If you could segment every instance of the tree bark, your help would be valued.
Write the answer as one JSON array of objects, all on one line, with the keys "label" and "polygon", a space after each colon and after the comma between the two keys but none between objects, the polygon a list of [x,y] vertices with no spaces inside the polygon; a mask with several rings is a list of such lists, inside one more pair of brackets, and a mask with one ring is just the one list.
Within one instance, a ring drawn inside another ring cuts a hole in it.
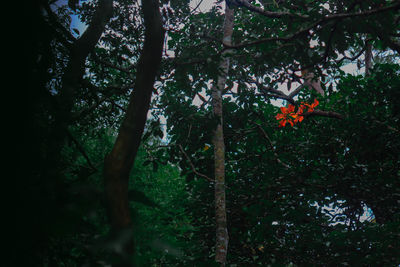
[{"label": "tree bark", "polygon": [[[223,266],[225,266],[227,254],[229,238],[227,227],[226,204],[225,181],[225,150],[223,128],[222,94],[225,87],[227,77],[230,64],[229,55],[229,50],[227,49],[222,54],[222,58],[219,64],[219,74],[217,80],[212,89],[212,104],[214,116],[219,120],[213,136],[214,153],[215,183],[215,206],[216,228],[215,260]],[[225,18],[223,30],[223,44],[228,46],[232,45],[231,39],[232,37],[234,17],[234,11],[226,4],[225,14]]]},{"label": "tree bark", "polygon": [[313,72],[307,69],[303,69],[305,70],[302,70],[302,75],[304,79],[304,83],[311,89],[313,89],[323,96],[325,95],[323,89],[322,90],[320,79],[315,80],[315,76]]},{"label": "tree bark", "polygon": [[365,76],[369,76],[371,67],[372,65],[372,46],[371,42],[368,42],[367,45],[365,53]]},{"label": "tree bark", "polygon": [[164,38],[164,31],[161,17],[159,9],[158,0],[147,0],[142,2],[142,6],[145,28],[145,38],[143,47],[137,67],[135,86],[130,98],[126,114],[111,152],[106,156],[104,164],[104,178],[105,194],[112,235],[120,241],[123,248],[118,266],[132,266],[131,258],[134,252],[134,248],[132,230],[132,224],[129,207],[128,192],[129,174],[134,162],[141,140],[150,104],[151,97],[155,80],[161,60]]}]

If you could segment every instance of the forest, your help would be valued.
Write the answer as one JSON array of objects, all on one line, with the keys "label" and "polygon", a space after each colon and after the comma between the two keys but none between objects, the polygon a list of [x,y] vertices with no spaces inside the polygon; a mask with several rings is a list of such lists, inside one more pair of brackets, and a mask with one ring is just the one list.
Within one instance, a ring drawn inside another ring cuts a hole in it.
[{"label": "forest", "polygon": [[13,162],[11,174],[4,177],[16,190],[7,196],[4,209],[6,256],[1,266],[112,266],[116,267],[169,266],[400,266],[400,0],[394,0],[95,0],[30,0],[15,8],[16,19],[24,25],[15,31],[23,41],[8,40],[19,49],[10,68],[17,74],[15,96],[2,100],[14,106],[6,112],[17,116],[3,130],[11,137],[3,142],[12,149],[5,154]]}]

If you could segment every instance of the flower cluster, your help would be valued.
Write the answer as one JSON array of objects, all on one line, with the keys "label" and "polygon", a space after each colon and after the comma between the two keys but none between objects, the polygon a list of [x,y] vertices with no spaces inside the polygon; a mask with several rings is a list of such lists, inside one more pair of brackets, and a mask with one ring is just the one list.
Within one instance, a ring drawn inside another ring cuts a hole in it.
[{"label": "flower cluster", "polygon": [[304,113],[307,112],[309,113],[314,111],[314,109],[319,103],[319,102],[316,98],[312,104],[308,104],[303,102],[301,104],[298,108],[297,112],[295,112],[295,106],[291,104],[289,104],[287,108],[285,107],[281,107],[280,109],[282,113],[280,113],[276,115],[276,119],[279,120],[279,127],[283,127],[288,123],[292,126],[298,122],[301,122],[304,118]]}]

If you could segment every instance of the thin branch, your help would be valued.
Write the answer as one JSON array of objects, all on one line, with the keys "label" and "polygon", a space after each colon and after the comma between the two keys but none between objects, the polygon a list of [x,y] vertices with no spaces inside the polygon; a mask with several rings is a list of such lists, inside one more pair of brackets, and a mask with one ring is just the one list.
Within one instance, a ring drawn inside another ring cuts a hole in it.
[{"label": "thin branch", "polygon": [[[126,111],[125,109],[109,99],[113,95],[112,91],[118,91],[121,95],[121,93],[125,93],[128,89],[133,87],[133,84],[129,84],[119,87],[115,86],[111,86],[104,88],[105,92],[101,98],[97,98],[94,104],[87,108],[74,115],[71,119],[71,122],[79,120],[85,117],[92,112],[97,108],[103,103],[107,101],[108,101],[124,111]],[[82,84],[88,88],[93,92],[97,93],[103,91],[100,88],[94,85],[86,80],[82,80]]]},{"label": "thin branch", "polygon": [[266,86],[261,84],[254,80],[250,81],[247,82],[255,84],[260,88],[258,88],[266,98],[268,96],[285,100],[294,105],[296,104],[296,102],[293,98],[307,85],[303,84],[302,84],[299,86],[288,95],[287,95],[280,91],[270,87],[266,87]]},{"label": "thin branch", "polygon": [[300,93],[300,92],[306,85],[307,84],[302,84],[299,86],[288,95],[288,97],[293,99],[296,95]]},{"label": "thin branch", "polygon": [[311,112],[307,112],[302,115],[305,117],[318,116],[334,118],[339,119],[344,119],[344,116],[336,112],[331,111],[327,111],[317,110],[317,109]]},{"label": "thin branch", "polygon": [[309,16],[307,15],[297,14],[286,12],[273,12],[262,9],[261,7],[255,6],[250,3],[246,0],[233,0],[234,4],[236,1],[236,5],[245,7],[249,10],[267,17],[272,18],[291,17],[303,18],[304,19],[309,18]]},{"label": "thin branch", "polygon": [[397,133],[400,133],[400,130],[389,125],[388,125],[385,123],[375,119],[373,121],[379,124],[387,127],[387,129],[393,131]]},{"label": "thin branch", "polygon": [[130,74],[132,74],[130,70],[136,68],[136,65],[133,65],[128,68],[123,68],[125,67],[118,66],[110,62],[100,59],[100,58],[96,53],[92,53],[92,55],[95,61],[104,65],[111,68],[124,72]]},{"label": "thin branch", "polygon": [[367,16],[373,15],[379,13],[387,11],[394,9],[395,10],[400,8],[400,1],[396,0],[398,1],[394,1],[396,4],[388,6],[375,9],[368,10],[360,12],[346,13],[335,14],[324,17],[322,20],[328,21],[326,20],[340,19],[352,17]]},{"label": "thin branch", "polygon": [[285,100],[294,105],[293,99],[289,98],[286,96],[275,94],[270,93],[266,92],[261,93],[263,94],[259,94],[257,95],[261,95],[265,97],[266,98],[272,98]]},{"label": "thin branch", "polygon": [[335,62],[338,64],[339,64],[344,60],[346,59],[347,60],[353,61],[358,58],[363,54],[366,49],[366,46],[364,46],[361,51],[352,57],[349,57],[345,56],[339,60]]},{"label": "thin branch", "polygon": [[282,161],[280,159],[272,142],[272,141],[268,135],[262,127],[262,126],[256,123],[254,123],[258,128],[262,134],[264,138],[265,139],[267,140],[270,147],[274,155],[276,161],[287,169],[291,169],[289,168],[291,167]]},{"label": "thin branch", "polygon": [[203,103],[205,102],[209,102],[204,98],[206,97],[204,97],[199,93],[197,93],[197,95]]},{"label": "thin branch", "polygon": [[83,110],[72,117],[72,122],[83,119],[85,117],[91,113],[95,110],[103,103],[107,100],[108,96],[102,96],[101,98],[96,101],[96,102],[86,109]]},{"label": "thin branch", "polygon": [[[286,42],[290,41],[294,39],[300,35],[307,33],[315,27],[320,26],[319,30],[327,26],[329,21],[343,19],[353,17],[368,16],[387,11],[391,10],[395,10],[400,8],[400,1],[396,1],[397,3],[393,5],[384,7],[360,12],[348,13],[342,13],[326,16],[317,21],[313,23],[309,26],[296,32],[291,35],[284,37],[272,37],[260,39],[255,41],[242,43],[234,45],[230,45],[224,44],[225,49],[238,49],[246,47],[260,44],[268,42],[275,42],[279,41]],[[324,24],[326,25],[321,25]]]},{"label": "thin branch", "polygon": [[191,11],[189,16],[193,15],[194,13],[200,6],[204,0],[200,0],[195,8],[192,10]]},{"label": "thin branch", "polygon": [[106,100],[108,101],[113,105],[120,109],[122,111],[126,113],[127,109],[116,103],[114,103],[116,102],[108,99]]},{"label": "thin branch", "polygon": [[89,157],[85,151],[83,147],[73,136],[69,130],[67,130],[67,135],[76,146],[79,151],[86,160],[91,169],[97,172],[98,170],[92,163]]},{"label": "thin branch", "polygon": [[179,143],[178,146],[180,150],[185,157],[189,163],[193,172],[194,173],[199,176],[206,179],[207,180],[211,182],[214,182],[214,180],[209,177],[208,176],[197,171],[189,156],[187,154],[183,149],[181,145]]}]

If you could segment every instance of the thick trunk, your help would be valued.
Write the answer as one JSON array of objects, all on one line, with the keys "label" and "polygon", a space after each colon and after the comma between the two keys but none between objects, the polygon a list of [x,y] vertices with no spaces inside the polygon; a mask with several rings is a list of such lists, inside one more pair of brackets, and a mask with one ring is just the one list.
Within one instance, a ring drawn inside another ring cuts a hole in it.
[{"label": "thick trunk", "polygon": [[145,40],[137,68],[135,87],[130,97],[130,101],[116,140],[111,152],[106,156],[104,166],[104,176],[105,194],[109,218],[113,235],[120,241],[123,248],[122,258],[119,266],[132,266],[130,259],[134,250],[132,231],[132,223],[130,215],[128,196],[128,192],[129,174],[134,162],[141,140],[150,104],[151,97],[156,76],[161,60],[164,37],[164,31],[158,4],[158,0],[142,1],[142,7],[144,16],[145,32]]},{"label": "thick trunk", "polygon": [[[216,233],[215,260],[221,264],[221,266],[225,266],[229,239],[227,227],[226,208],[225,179],[225,152],[223,128],[222,95],[226,82],[230,63],[229,60],[229,50],[224,50],[221,61],[219,65],[219,74],[216,85],[213,86],[212,91],[212,100],[213,112],[216,118],[218,118],[219,122],[215,130],[213,140],[214,149],[215,187],[215,205],[216,227]],[[231,45],[231,40],[233,29],[234,11],[227,6],[226,5],[224,27],[223,43],[227,45]]]}]

